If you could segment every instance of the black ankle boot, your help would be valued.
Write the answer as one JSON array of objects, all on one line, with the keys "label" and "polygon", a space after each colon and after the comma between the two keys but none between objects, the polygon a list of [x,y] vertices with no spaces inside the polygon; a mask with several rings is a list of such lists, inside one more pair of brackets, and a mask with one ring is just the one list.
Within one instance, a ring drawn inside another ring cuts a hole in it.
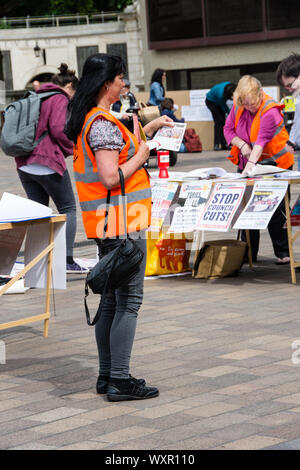
[{"label": "black ankle boot", "polygon": [[109,401],[139,400],[151,398],[155,397],[159,395],[159,390],[155,387],[148,387],[144,384],[142,384],[136,379],[130,376],[128,379],[120,379],[110,378],[110,380],[107,389],[107,397]]},{"label": "black ankle boot", "polygon": [[99,375],[97,381],[96,386],[96,390],[98,394],[105,394],[107,390],[108,380],[109,382],[109,376],[107,376]]},{"label": "black ankle boot", "polygon": [[[109,380],[109,376],[107,376],[99,375],[97,381],[96,386],[96,390],[98,394],[103,394],[107,393],[107,388]],[[143,386],[147,383],[146,382],[144,379],[136,379],[129,374],[129,378],[133,379],[134,380],[139,384]]]}]

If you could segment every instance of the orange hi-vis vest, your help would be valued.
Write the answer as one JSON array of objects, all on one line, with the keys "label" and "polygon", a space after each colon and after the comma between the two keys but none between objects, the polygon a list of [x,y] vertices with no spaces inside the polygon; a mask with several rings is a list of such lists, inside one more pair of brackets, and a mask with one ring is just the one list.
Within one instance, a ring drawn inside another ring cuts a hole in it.
[{"label": "orange hi-vis vest", "polygon": [[[282,116],[282,120],[277,127],[272,138],[265,146],[259,161],[264,161],[264,163],[275,162],[277,166],[286,169],[290,168],[294,162],[294,157],[293,153],[287,151],[286,144],[289,138],[287,131],[284,125],[283,114]],[[252,122],[250,134],[250,145],[252,149],[256,142],[260,128],[261,118],[269,109],[276,107],[282,110],[284,105],[276,102],[272,97],[264,93],[262,102]],[[230,153],[231,156],[227,157],[234,164],[238,165],[239,161],[239,155],[240,151],[237,146],[233,146]],[[235,119],[235,130],[245,107],[237,107],[234,103]]]},{"label": "orange hi-vis vest", "polygon": [[[123,136],[124,146],[119,153],[119,167],[138,152],[138,140],[122,123],[106,110],[95,106],[87,115],[81,133],[78,137],[74,152],[73,166],[76,185],[81,208],[84,228],[88,238],[104,238],[104,227],[105,215],[108,208],[107,229],[106,237],[112,237],[124,235],[124,223],[121,187],[117,186],[111,190],[110,202],[107,209],[106,201],[108,190],[99,180],[99,175],[95,157],[88,143],[87,136],[92,124],[99,116],[117,125]],[[148,174],[144,167],[140,167],[125,183],[125,188],[127,208],[127,232],[130,233],[148,228],[151,218],[151,192]]]}]

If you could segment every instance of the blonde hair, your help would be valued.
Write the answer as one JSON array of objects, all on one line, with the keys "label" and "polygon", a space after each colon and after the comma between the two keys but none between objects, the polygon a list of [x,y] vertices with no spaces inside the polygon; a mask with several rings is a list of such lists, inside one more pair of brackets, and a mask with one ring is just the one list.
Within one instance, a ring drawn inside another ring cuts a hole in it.
[{"label": "blonde hair", "polygon": [[263,92],[261,82],[254,77],[249,75],[244,75],[239,81],[236,89],[234,93],[234,99],[238,107],[239,106],[243,106],[243,101],[247,98],[252,98],[256,105],[261,101]]}]

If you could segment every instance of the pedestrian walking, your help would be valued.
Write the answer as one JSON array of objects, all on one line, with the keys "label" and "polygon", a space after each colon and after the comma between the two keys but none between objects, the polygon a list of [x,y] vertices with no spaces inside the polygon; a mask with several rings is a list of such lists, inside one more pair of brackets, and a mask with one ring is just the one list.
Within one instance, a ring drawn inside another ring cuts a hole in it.
[{"label": "pedestrian walking", "polygon": [[35,139],[40,141],[28,157],[16,157],[17,172],[28,198],[34,201],[48,206],[51,198],[57,207],[58,212],[67,216],[66,227],[66,273],[78,273],[87,272],[88,270],[78,265],[73,258],[73,251],[76,232],[76,204],[71,181],[66,165],[66,158],[73,154],[73,143],[69,140],[64,132],[66,120],[66,113],[69,100],[75,92],[78,80],[74,71],[70,70],[66,64],[62,63],[58,69],[59,73],[53,75],[51,82],[40,86],[36,91],[37,93],[50,92],[58,92],[42,102],[39,120],[37,127]]}]

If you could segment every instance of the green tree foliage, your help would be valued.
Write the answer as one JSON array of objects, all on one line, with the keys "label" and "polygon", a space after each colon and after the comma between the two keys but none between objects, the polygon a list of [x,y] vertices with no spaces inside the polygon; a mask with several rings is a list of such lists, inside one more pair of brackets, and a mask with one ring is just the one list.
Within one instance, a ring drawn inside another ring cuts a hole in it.
[{"label": "green tree foliage", "polygon": [[34,16],[41,16],[55,14],[86,13],[104,11],[122,11],[128,5],[132,4],[132,0],[37,0],[0,0],[0,18],[4,16],[11,17],[23,17],[27,15]]},{"label": "green tree foliage", "polygon": [[49,13],[54,14],[62,14],[79,13],[84,14],[93,11],[93,0],[50,0],[49,5]]}]

